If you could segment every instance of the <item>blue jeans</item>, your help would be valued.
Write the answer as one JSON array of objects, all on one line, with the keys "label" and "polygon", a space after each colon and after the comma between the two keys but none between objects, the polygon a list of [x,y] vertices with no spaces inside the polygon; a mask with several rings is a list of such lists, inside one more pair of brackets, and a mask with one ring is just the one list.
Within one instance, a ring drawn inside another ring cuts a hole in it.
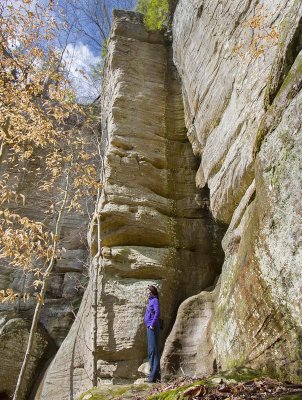
[{"label": "blue jeans", "polygon": [[150,371],[149,380],[151,382],[155,382],[160,379],[160,361],[158,347],[159,326],[158,326],[154,328],[156,329],[147,328],[148,350],[148,355],[150,367]]}]

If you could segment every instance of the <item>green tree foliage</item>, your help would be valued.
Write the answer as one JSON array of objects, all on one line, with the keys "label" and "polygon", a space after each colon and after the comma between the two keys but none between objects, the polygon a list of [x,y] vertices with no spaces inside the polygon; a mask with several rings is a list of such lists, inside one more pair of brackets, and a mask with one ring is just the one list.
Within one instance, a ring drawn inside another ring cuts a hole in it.
[{"label": "green tree foliage", "polygon": [[147,29],[152,30],[159,30],[168,25],[169,9],[169,0],[138,0],[137,9],[140,12],[144,14],[144,21]]}]

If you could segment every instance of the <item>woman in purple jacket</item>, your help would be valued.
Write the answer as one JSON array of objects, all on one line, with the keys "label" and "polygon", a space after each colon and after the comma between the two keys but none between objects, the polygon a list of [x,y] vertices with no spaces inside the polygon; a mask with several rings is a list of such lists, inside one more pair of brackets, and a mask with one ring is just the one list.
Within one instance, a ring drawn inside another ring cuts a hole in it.
[{"label": "woman in purple jacket", "polygon": [[150,368],[149,382],[153,382],[160,381],[160,361],[158,347],[158,338],[160,326],[159,325],[160,307],[159,305],[158,292],[155,286],[151,285],[152,286],[148,286],[148,298],[149,296],[148,305],[145,314],[144,321],[147,328],[148,349],[148,353]]}]

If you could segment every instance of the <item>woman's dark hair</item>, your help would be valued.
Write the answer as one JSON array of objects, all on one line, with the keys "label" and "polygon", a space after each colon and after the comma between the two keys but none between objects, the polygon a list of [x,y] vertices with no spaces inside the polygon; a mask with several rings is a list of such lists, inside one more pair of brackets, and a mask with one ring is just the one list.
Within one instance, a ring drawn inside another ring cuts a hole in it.
[{"label": "woman's dark hair", "polygon": [[158,298],[159,296],[158,291],[156,287],[152,285],[148,286],[148,289],[151,291],[152,295]]}]

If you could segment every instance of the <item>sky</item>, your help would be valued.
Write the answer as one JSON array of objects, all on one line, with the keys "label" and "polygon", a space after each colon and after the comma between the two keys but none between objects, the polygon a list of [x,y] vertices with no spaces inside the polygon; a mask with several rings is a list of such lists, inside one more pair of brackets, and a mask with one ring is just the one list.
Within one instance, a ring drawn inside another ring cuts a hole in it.
[{"label": "sky", "polygon": [[102,56],[102,46],[103,38],[109,35],[110,27],[110,21],[113,8],[134,9],[136,4],[136,0],[59,0],[59,7],[64,16],[60,16],[61,12],[56,15],[64,27],[63,21],[66,17],[68,24],[68,29],[62,29],[59,40],[59,46],[65,49],[63,57],[71,81],[73,86],[76,91],[79,102],[86,103],[92,101],[98,96],[99,92],[100,80],[89,78],[92,68],[100,68]]},{"label": "sky", "polygon": [[[100,81],[101,73],[95,73],[92,77],[91,70],[99,71],[101,67],[102,63],[103,42],[109,35],[111,23],[112,9],[126,9],[131,10],[135,9],[137,0],[29,0],[25,3],[33,12],[37,4],[43,6],[52,5],[53,12],[53,16],[58,23],[59,29],[59,33],[54,45],[59,51],[63,51],[63,59],[67,73],[72,85],[76,92],[78,102],[83,103],[87,103],[91,102],[97,98],[100,92]],[[26,0],[4,0],[18,8]]]}]

